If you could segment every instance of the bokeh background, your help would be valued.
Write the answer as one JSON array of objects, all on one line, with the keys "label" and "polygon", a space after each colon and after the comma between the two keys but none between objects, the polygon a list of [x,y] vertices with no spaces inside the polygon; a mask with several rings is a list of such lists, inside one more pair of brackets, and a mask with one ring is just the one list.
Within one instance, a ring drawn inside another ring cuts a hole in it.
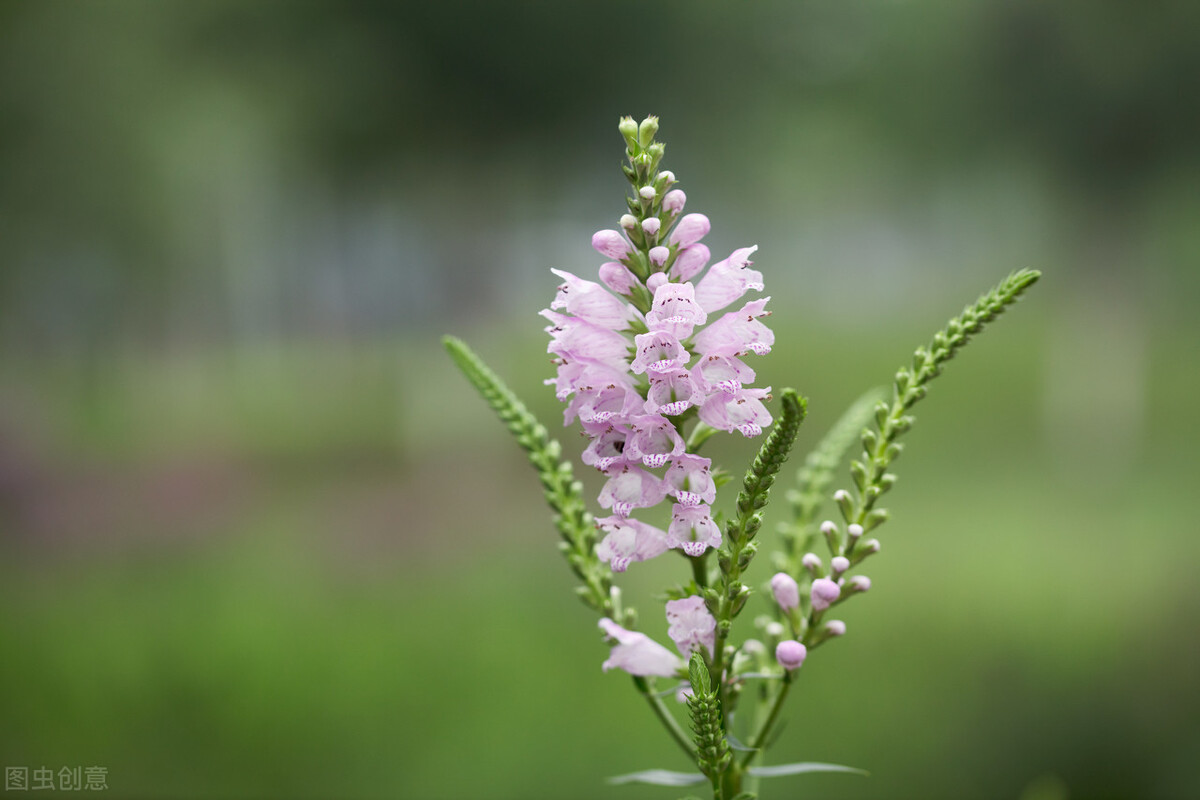
[{"label": "bokeh background", "polygon": [[[106,766],[112,797],[674,798],[683,790],[605,785],[614,773],[686,766],[622,675],[599,672],[606,650],[559,557],[534,473],[439,349],[443,332],[466,337],[552,427],[558,423],[540,318],[561,267],[587,276],[599,263],[588,238],[622,213],[618,115],[659,113],[668,160],[695,209],[711,217],[714,255],[757,242],[780,345],[756,365],[765,385],[798,387],[811,401],[800,448],[809,446],[861,390],[883,383],[949,316],[1016,267],[1041,268],[1044,281],[946,370],[917,412],[868,595],[843,608],[850,634],[810,658],[771,761],[828,760],[870,769],[873,775],[775,778],[766,797],[945,798],[1177,798],[1200,796],[1200,645],[1195,512],[1200,272],[1200,7],[1189,0],[978,0],[744,0],[716,2],[4,2],[0,17],[0,762],[9,767]],[[663,559],[628,575],[647,631],[665,637],[653,592],[683,566]],[[756,446],[731,436],[716,450],[737,472]]]}]

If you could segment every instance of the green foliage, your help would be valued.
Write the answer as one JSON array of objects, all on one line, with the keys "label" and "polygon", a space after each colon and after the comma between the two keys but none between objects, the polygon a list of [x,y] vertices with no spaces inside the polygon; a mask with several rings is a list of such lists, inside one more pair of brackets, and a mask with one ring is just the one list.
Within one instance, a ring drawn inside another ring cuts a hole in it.
[{"label": "green foliage", "polygon": [[546,500],[555,513],[554,522],[563,539],[560,546],[572,570],[585,583],[577,591],[588,606],[610,617],[618,617],[611,595],[611,570],[595,556],[595,528],[582,495],[582,484],[575,480],[571,464],[561,459],[561,445],[549,437],[546,430],[511,391],[463,341],[446,335],[443,343],[453,360],[505,424],[528,455],[541,480]]},{"label": "green foliage", "polygon": [[702,653],[694,652],[689,663],[689,678],[693,693],[687,699],[695,741],[698,765],[702,773],[712,781],[715,795],[719,796],[722,774],[733,758],[726,740],[720,701],[717,692],[713,691],[709,672]]}]

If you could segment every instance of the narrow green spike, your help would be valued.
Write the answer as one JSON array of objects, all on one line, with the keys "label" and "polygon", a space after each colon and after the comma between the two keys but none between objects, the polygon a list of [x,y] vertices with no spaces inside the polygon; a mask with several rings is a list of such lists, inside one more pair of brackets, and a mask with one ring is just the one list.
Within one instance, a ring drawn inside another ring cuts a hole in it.
[{"label": "narrow green spike", "polygon": [[612,578],[610,568],[596,557],[594,550],[595,535],[592,516],[586,509],[581,484],[575,480],[570,462],[560,460],[561,448],[557,441],[550,439],[546,429],[504,383],[462,340],[446,335],[442,342],[456,364],[508,428],[527,454],[541,481],[546,501],[555,513],[554,523],[562,537],[564,554],[573,571],[584,583],[579,594],[588,606],[610,617],[615,616],[609,589]]},{"label": "narrow green spike", "polygon": [[[1011,275],[946,324],[944,329],[934,334],[929,345],[917,348],[912,359],[912,370],[902,368],[897,374],[891,402],[886,411],[877,408],[875,419],[878,435],[863,436],[864,449],[861,462],[871,466],[865,486],[859,486],[854,501],[843,503],[843,512],[848,522],[860,524],[867,530],[875,528],[887,519],[886,509],[873,508],[879,498],[889,490],[895,481],[895,476],[887,472],[888,465],[900,455],[903,446],[894,440],[912,428],[914,418],[906,412],[926,395],[929,382],[939,375],[943,367],[970,339],[1020,298],[1023,293],[1039,279],[1040,273],[1033,270],[1021,270]],[[855,553],[843,553],[852,557]]]}]

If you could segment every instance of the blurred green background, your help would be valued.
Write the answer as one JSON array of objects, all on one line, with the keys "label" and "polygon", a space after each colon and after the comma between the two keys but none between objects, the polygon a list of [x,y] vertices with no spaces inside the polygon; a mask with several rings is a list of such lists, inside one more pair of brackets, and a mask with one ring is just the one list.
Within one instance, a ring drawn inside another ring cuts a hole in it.
[{"label": "blurred green background", "polygon": [[[811,445],[860,390],[880,384],[961,305],[1019,266],[1045,272],[1032,294],[954,362],[916,413],[869,595],[843,608],[850,634],[810,658],[770,763],[819,759],[868,768],[872,776],[797,776],[766,784],[767,798],[1176,798],[1200,796],[1200,644],[1194,492],[1200,239],[1200,7],[1189,0],[782,1],[560,3],[1,2],[0,13],[0,759],[6,767],[106,766],[112,797],[677,798],[682,790],[605,785],[614,773],[686,766],[622,675],[599,672],[605,654],[592,615],[574,599],[533,472],[439,349],[441,333],[462,335],[556,428],[540,310],[553,295],[552,266],[588,275],[600,264],[588,238],[622,213],[618,115],[656,113],[690,208],[710,215],[714,256],[757,242],[780,344],[758,367],[763,385],[794,385],[811,399],[800,447]],[[683,566],[663,558],[627,575],[647,631],[666,641],[654,591]],[[755,445],[732,436],[717,451],[737,473]]]}]

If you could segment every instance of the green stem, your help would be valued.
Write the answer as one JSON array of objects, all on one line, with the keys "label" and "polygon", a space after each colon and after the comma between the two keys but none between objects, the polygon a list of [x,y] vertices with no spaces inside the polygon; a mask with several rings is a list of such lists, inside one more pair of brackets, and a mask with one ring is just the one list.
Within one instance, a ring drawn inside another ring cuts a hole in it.
[{"label": "green stem", "polygon": [[696,762],[697,754],[687,734],[668,710],[662,700],[651,688],[648,681],[644,677],[634,676],[633,680],[636,687],[650,705],[652,710],[678,745],[688,756],[692,762]]},{"label": "green stem", "polygon": [[759,755],[768,735],[778,718],[793,681],[795,673],[790,671],[785,673],[781,687],[773,702],[771,709],[766,719],[761,725],[757,733],[748,743],[751,750],[745,752],[740,765],[743,769],[749,766],[752,761]]},{"label": "green stem", "polygon": [[708,585],[707,550],[698,557],[688,557],[691,563],[693,574],[693,578],[698,588],[703,589]]}]

